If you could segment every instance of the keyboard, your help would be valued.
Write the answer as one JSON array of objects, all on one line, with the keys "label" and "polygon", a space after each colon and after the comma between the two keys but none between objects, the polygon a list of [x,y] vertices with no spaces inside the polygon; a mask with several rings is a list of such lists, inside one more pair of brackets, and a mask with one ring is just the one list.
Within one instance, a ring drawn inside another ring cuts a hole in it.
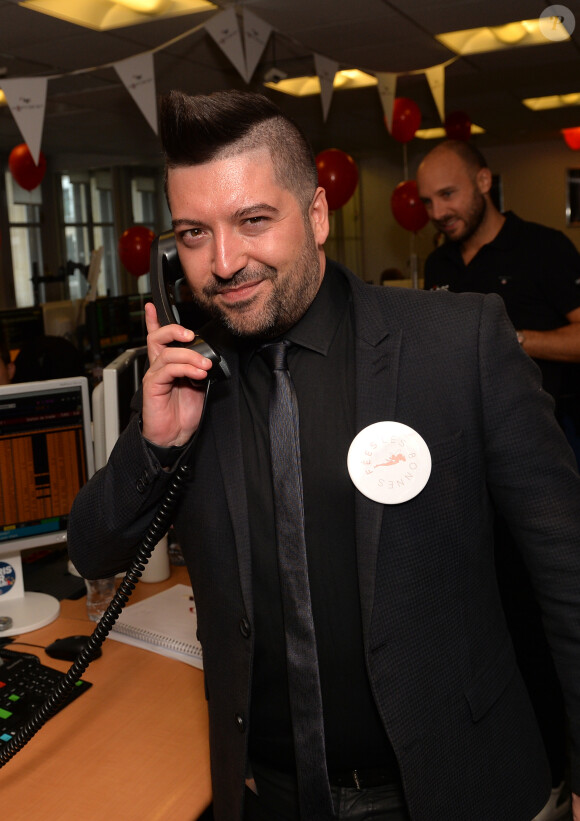
[{"label": "keyboard", "polygon": [[[58,683],[65,677],[64,673],[43,664],[35,655],[9,650],[0,646],[0,747],[9,741],[45,701]],[[56,712],[58,712],[91,687],[91,683],[79,680],[70,694],[61,702]]]}]

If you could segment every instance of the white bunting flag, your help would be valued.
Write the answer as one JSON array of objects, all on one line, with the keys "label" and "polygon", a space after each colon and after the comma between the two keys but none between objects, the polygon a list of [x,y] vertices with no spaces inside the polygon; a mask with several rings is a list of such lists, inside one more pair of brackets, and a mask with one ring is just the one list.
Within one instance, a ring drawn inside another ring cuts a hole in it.
[{"label": "white bunting flag", "polygon": [[426,68],[425,73],[442,123],[445,118],[445,65],[438,65],[427,69]]},{"label": "white bunting flag", "polygon": [[156,90],[153,53],[149,52],[136,55],[114,64],[117,73],[150,125],[154,132],[158,133],[156,97]]},{"label": "white bunting flag", "polygon": [[205,24],[205,28],[230,61],[238,71],[242,77],[247,82],[246,62],[244,55],[242,41],[235,9],[231,8],[212,18]]},{"label": "white bunting flag", "polygon": [[255,70],[264,51],[273,28],[247,9],[243,9],[244,42],[246,61],[246,83],[250,82]]},{"label": "white bunting flag", "polygon": [[339,64],[335,61],[318,54],[314,54],[315,69],[320,82],[321,92],[321,98],[323,113],[323,120],[326,121],[332,98],[334,87],[334,80]]},{"label": "white bunting flag", "polygon": [[33,77],[31,78],[7,79],[0,79],[0,86],[4,92],[8,105],[22,135],[24,141],[27,145],[34,162],[38,167],[42,137],[47,91],[47,77]]},{"label": "white bunting flag", "polygon": [[386,125],[389,133],[391,133],[393,112],[396,89],[397,81],[397,73],[377,72],[378,89],[383,109]]}]

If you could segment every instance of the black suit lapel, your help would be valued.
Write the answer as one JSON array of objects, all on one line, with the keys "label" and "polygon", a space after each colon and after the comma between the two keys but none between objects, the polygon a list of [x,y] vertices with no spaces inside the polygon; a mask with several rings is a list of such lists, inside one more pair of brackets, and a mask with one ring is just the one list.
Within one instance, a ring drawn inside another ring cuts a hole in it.
[{"label": "black suit lapel", "polygon": [[226,382],[215,386],[215,400],[207,410],[211,418],[211,425],[214,435],[219,467],[224,485],[227,504],[233,528],[240,575],[241,587],[247,613],[252,613],[251,574],[251,549],[246,497],[246,486],[243,460],[239,404],[239,361],[237,352],[231,349],[223,352],[231,373],[231,378]]},{"label": "black suit lapel", "polygon": [[[355,360],[356,368],[356,433],[376,422],[395,419],[400,346],[402,337],[402,328],[394,326],[387,331],[389,317],[379,302],[380,292],[354,287],[356,342]],[[373,604],[373,595],[368,595],[371,590],[374,595],[376,559],[385,505],[370,500],[356,489],[355,506],[356,536],[361,603],[364,633],[368,634]]]}]

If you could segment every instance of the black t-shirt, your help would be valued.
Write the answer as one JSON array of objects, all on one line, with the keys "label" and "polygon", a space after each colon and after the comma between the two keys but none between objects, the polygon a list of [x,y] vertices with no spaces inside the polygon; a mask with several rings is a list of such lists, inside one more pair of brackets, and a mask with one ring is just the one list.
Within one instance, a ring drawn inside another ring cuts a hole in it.
[{"label": "black t-shirt", "polygon": [[[580,255],[571,241],[560,231],[521,219],[511,212],[507,212],[504,225],[493,241],[483,246],[467,265],[463,262],[460,243],[446,242],[431,254],[425,262],[425,289],[445,288],[458,292],[497,293],[503,298],[508,315],[516,329],[551,330],[568,324],[566,314],[580,306]],[[544,387],[555,396],[580,393],[580,370],[579,366],[544,360],[537,360],[543,374]]]}]

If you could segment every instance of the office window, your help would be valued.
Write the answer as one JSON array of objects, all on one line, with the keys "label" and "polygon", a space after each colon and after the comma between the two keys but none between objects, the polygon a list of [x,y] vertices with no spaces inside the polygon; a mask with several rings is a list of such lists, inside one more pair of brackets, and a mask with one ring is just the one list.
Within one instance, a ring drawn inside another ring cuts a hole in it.
[{"label": "office window", "polygon": [[[61,175],[61,182],[65,242],[67,262],[83,266],[89,266],[92,250],[103,247],[102,265],[97,287],[97,294],[117,296],[120,292],[117,241],[113,213],[113,183],[111,170],[100,170],[92,172],[77,172]],[[69,276],[69,292],[72,299],[83,297],[88,289],[85,275],[77,267],[73,276]]]},{"label": "office window", "polygon": [[580,226],[580,169],[567,169],[567,175],[566,188],[567,192],[566,213],[566,224],[569,226]]},{"label": "office window", "polygon": [[[131,202],[133,221],[133,225],[143,225],[156,233],[158,196],[157,189],[157,177],[153,174],[139,172],[131,177]],[[143,294],[150,292],[150,278],[147,274],[138,278],[138,291]]]},{"label": "office window", "polygon": [[138,175],[131,178],[131,196],[133,219],[135,224],[140,224],[145,225],[153,230],[156,222],[156,211],[157,195],[156,178],[153,176]]},{"label": "office window", "polygon": [[16,304],[17,307],[29,307],[44,301],[44,286],[36,279],[43,274],[43,261],[40,229],[42,197],[40,185],[31,191],[24,190],[17,184],[8,170],[5,174],[5,181],[8,211],[9,231]]}]

